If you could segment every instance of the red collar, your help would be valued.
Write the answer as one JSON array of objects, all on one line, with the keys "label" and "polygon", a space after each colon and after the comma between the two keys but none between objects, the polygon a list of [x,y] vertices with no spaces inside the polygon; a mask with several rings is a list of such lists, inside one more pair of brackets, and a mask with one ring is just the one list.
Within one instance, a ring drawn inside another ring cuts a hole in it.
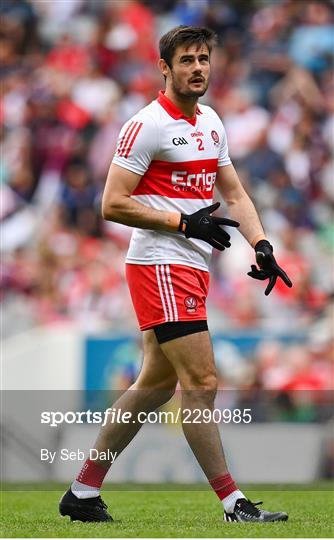
[{"label": "red collar", "polygon": [[192,125],[195,126],[196,122],[196,117],[198,114],[202,114],[202,113],[197,105],[196,110],[194,117],[191,118],[186,116],[170,99],[165,96],[165,91],[159,91],[159,94],[157,100],[159,104],[163,107],[170,116],[176,120],[180,119],[184,119]]}]

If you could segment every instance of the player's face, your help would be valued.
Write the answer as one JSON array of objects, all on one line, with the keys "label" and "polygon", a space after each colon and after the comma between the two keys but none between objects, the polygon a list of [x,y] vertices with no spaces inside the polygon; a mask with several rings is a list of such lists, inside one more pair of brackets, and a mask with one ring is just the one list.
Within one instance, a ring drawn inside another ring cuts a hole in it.
[{"label": "player's face", "polygon": [[198,45],[194,44],[186,48],[179,46],[176,50],[172,60],[172,67],[169,71],[167,78],[171,85],[173,92],[181,97],[200,97],[204,95],[208,87],[210,71],[210,58],[209,51],[206,45]]}]

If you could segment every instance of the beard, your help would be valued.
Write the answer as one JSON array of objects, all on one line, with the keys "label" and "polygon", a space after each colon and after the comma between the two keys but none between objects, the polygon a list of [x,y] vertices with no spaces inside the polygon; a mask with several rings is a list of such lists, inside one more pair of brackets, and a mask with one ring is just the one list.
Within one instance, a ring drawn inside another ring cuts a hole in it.
[{"label": "beard", "polygon": [[209,81],[207,80],[202,90],[200,90],[182,89],[181,85],[179,84],[174,76],[173,71],[172,74],[172,88],[174,93],[180,98],[198,98],[203,96],[206,92],[208,87]]}]

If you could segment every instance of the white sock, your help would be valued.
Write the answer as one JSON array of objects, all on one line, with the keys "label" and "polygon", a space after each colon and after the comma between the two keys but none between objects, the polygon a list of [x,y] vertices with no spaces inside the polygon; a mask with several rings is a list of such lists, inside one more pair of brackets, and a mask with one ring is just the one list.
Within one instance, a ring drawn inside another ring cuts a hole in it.
[{"label": "white sock", "polygon": [[72,483],[71,488],[72,493],[78,498],[81,499],[93,498],[96,497],[100,495],[100,491],[99,488],[89,486],[76,480]]},{"label": "white sock", "polygon": [[243,493],[239,490],[235,490],[230,494],[226,497],[222,499],[222,502],[224,506],[224,510],[228,513],[233,513],[236,501],[241,498],[246,498]]}]

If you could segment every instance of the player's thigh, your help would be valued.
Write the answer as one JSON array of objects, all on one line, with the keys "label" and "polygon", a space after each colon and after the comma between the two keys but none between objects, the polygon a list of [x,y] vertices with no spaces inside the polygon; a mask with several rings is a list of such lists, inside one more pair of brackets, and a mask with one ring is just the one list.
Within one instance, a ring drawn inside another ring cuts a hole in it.
[{"label": "player's thigh", "polygon": [[173,366],[165,355],[157,341],[154,331],[151,329],[143,332],[143,346],[144,356],[141,370],[136,382],[136,388],[174,389],[177,383],[177,375]]},{"label": "player's thigh", "polygon": [[204,331],[180,337],[166,342],[160,345],[163,352],[173,366],[176,372],[181,385],[185,389],[200,388],[215,389],[217,383],[216,370],[211,339],[208,331]]}]

